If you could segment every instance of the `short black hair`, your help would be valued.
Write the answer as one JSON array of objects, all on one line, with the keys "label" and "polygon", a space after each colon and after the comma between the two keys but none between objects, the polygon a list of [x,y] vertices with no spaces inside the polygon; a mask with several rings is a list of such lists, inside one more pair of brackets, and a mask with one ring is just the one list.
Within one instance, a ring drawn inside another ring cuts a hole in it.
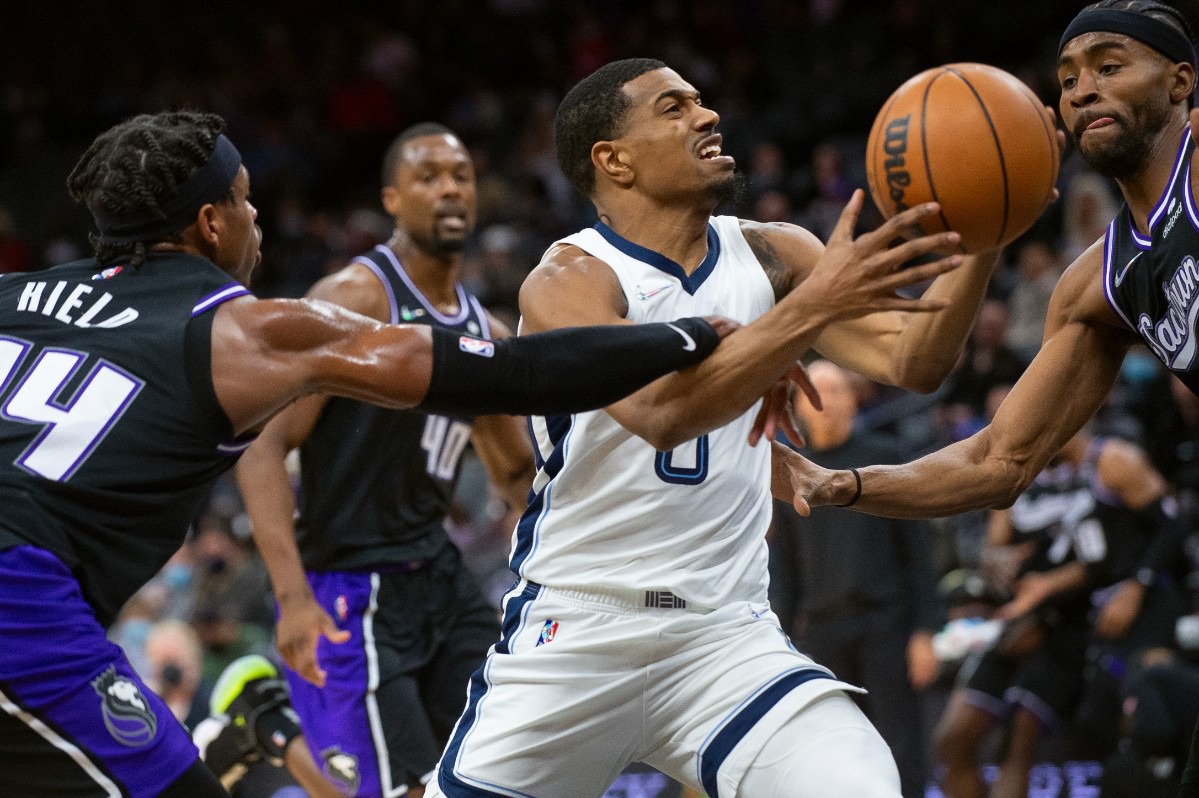
[{"label": "short black hair", "polygon": [[559,166],[574,188],[589,199],[595,188],[594,168],[591,161],[591,150],[596,142],[617,138],[631,104],[630,98],[622,91],[625,84],[646,73],[668,67],[661,61],[644,57],[611,62],[577,83],[566,95],[557,109],[554,128],[556,149]]},{"label": "short black hair", "polygon": [[390,144],[383,158],[381,177],[383,186],[392,186],[395,182],[395,176],[403,156],[403,149],[408,142],[414,139],[426,136],[440,135],[448,135],[458,139],[457,135],[447,127],[439,123],[433,122],[421,122],[410,126],[401,132]]},{"label": "short black hair", "polygon": [[1168,24],[1180,31],[1193,43],[1195,38],[1191,28],[1184,14],[1176,8],[1154,0],[1100,0],[1085,7],[1079,14],[1095,10],[1109,10],[1128,11],[1152,17]]},{"label": "short black hair", "polygon": [[[169,198],[182,183],[210,160],[225,123],[219,115],[189,111],[167,111],[135,116],[101,133],[84,153],[67,178],[67,190],[74,201],[83,203],[94,214],[125,216],[137,214],[160,219],[167,217],[159,203]],[[90,236],[96,259],[102,263],[132,256],[134,266],[142,262],[148,245],[162,241],[178,242],[181,230],[150,241],[111,243],[95,235]]]}]

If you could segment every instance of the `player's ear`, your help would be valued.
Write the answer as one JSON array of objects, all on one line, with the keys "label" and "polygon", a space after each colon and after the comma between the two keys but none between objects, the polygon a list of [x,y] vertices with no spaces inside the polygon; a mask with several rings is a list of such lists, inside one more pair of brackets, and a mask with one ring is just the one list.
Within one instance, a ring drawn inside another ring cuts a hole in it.
[{"label": "player's ear", "polygon": [[591,151],[591,158],[593,164],[600,174],[605,175],[613,181],[621,185],[630,184],[633,178],[633,171],[626,154],[620,146],[615,141],[601,141],[594,144]]},{"label": "player's ear", "polygon": [[214,247],[219,244],[222,221],[216,205],[210,203],[202,206],[197,212],[196,221],[194,225],[196,236],[205,245]]},{"label": "player's ear", "polygon": [[384,186],[380,193],[383,206],[389,215],[394,217],[399,214],[401,206],[401,201],[398,191],[392,186]]},{"label": "player's ear", "polygon": [[1193,94],[1195,87],[1195,70],[1192,64],[1184,62],[1179,62],[1172,65],[1172,82],[1170,88],[1170,98],[1173,103],[1184,102]]}]

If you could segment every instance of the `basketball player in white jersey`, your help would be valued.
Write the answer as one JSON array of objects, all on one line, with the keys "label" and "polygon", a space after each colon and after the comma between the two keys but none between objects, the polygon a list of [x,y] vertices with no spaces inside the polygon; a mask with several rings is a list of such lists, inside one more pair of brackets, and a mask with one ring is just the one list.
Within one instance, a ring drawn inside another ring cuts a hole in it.
[{"label": "basketball player in white jersey", "polygon": [[[711,214],[735,182],[733,158],[722,155],[717,114],[703,106],[695,89],[661,62],[639,58],[606,65],[572,89],[558,110],[556,134],[560,166],[599,211],[600,224],[554,244],[521,289],[522,333],[583,324],[630,324],[702,312],[724,314],[744,324],[708,363],[656,383],[601,412],[531,419],[539,468],[528,507],[515,532],[511,565],[520,578],[505,599],[503,635],[470,683],[468,701],[427,795],[580,798],[599,796],[628,762],[643,761],[709,796],[899,798],[898,774],[887,747],[844,691],[856,690],[794,649],[768,606],[766,530],[771,514],[771,449],[749,445],[759,401],[809,348],[875,380],[931,391],[953,366],[980,302],[995,256],[945,258],[907,271],[898,267],[916,253],[955,249],[956,233],[919,238],[888,251],[887,242],[930,209],[913,209],[854,241],[851,236],[863,195],[854,194],[826,250],[811,233],[790,225],[761,225]],[[921,300],[901,299],[895,289],[940,274]]]}]

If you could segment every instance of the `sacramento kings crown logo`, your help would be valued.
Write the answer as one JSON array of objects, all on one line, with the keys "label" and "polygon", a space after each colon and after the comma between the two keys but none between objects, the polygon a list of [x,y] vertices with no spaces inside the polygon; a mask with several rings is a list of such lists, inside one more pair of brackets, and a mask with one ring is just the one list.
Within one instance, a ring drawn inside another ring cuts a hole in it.
[{"label": "sacramento kings crown logo", "polygon": [[329,779],[339,786],[350,796],[356,795],[361,782],[358,760],[354,755],[341,751],[340,746],[334,746],[320,752],[325,764],[324,772]]},{"label": "sacramento kings crown logo", "polygon": [[138,747],[149,743],[155,736],[157,719],[135,681],[116,673],[115,666],[111,666],[90,683],[101,698],[101,707],[105,726],[114,739],[125,746]]}]

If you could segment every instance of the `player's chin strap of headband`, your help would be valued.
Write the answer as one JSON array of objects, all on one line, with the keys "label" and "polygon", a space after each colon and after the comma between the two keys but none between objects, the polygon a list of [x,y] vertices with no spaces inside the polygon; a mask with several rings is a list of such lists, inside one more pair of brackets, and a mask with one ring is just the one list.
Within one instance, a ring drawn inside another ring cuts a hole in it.
[{"label": "player's chin strap of headband", "polygon": [[223,135],[219,135],[210,159],[178,186],[173,193],[159,202],[158,215],[144,210],[139,213],[109,214],[93,211],[93,217],[104,243],[128,243],[140,241],[154,241],[185,228],[195,220],[196,214],[203,205],[219,201],[227,196],[242,162],[239,150]]},{"label": "player's chin strap of headband", "polygon": [[1150,15],[1131,11],[1111,9],[1095,9],[1082,12],[1075,17],[1063,34],[1058,49],[1059,56],[1069,41],[1085,33],[1100,31],[1125,35],[1151,47],[1175,62],[1195,63],[1195,51],[1192,43],[1184,33],[1168,23]]}]

